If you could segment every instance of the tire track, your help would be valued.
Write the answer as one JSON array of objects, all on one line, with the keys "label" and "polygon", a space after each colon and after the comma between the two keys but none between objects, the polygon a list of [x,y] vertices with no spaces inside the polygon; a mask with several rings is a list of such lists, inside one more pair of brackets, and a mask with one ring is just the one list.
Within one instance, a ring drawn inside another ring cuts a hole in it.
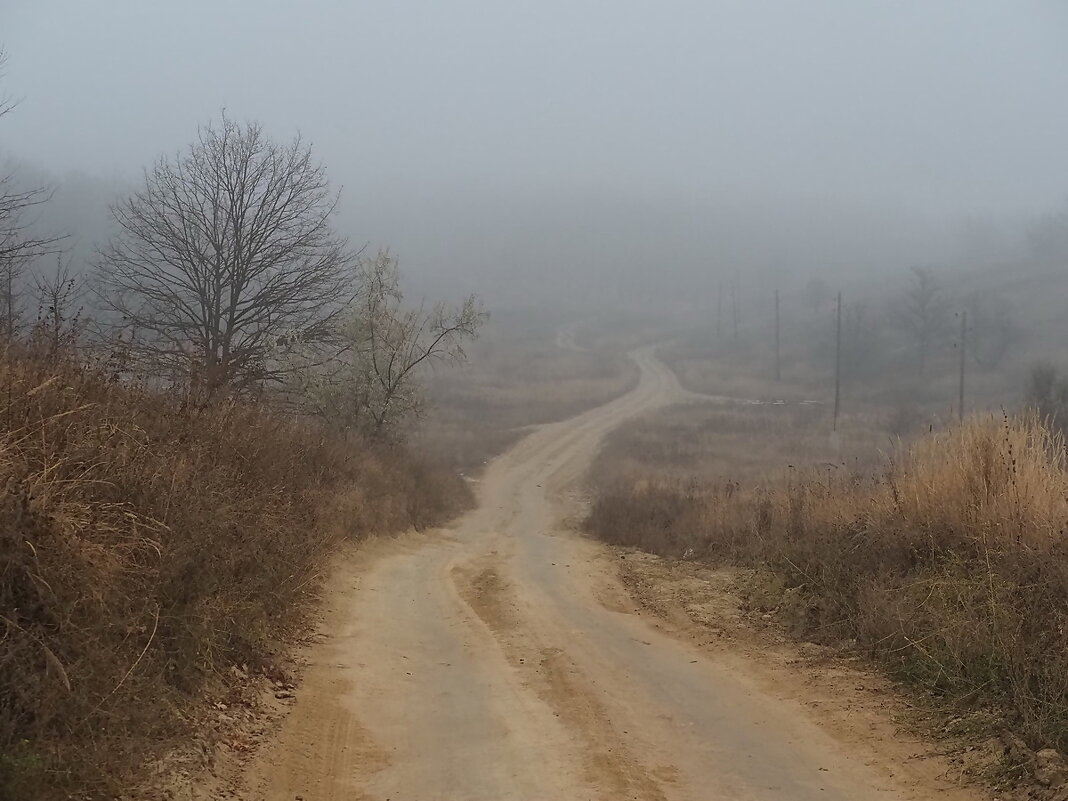
[{"label": "tire track", "polygon": [[523,676],[525,682],[582,740],[586,781],[599,797],[609,801],[624,798],[642,801],[667,801],[659,783],[647,768],[631,751],[625,737],[615,730],[605,708],[565,649],[545,644],[527,623],[510,584],[503,576],[504,568],[499,554],[492,553],[452,569],[452,577],[458,592],[479,619],[489,628],[512,667]]}]

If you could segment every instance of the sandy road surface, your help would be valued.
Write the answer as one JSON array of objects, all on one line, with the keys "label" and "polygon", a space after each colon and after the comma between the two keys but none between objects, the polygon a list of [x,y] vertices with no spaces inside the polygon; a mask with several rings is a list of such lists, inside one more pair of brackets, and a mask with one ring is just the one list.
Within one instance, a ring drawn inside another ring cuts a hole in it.
[{"label": "sandy road surface", "polygon": [[310,665],[292,711],[276,737],[251,766],[246,782],[251,796],[272,801],[351,799],[403,801],[560,801],[636,799],[832,801],[971,797],[931,779],[929,764],[919,772],[903,762],[900,749],[850,741],[820,725],[814,714],[744,659],[708,652],[670,634],[636,611],[616,581],[611,550],[568,532],[567,518],[578,510],[574,490],[604,434],[628,417],[686,397],[671,373],[646,350],[634,354],[642,373],[639,387],[615,401],[571,420],[540,428],[491,465],[480,486],[480,507],[445,532],[378,544],[340,567],[329,590],[324,640],[309,653]]}]

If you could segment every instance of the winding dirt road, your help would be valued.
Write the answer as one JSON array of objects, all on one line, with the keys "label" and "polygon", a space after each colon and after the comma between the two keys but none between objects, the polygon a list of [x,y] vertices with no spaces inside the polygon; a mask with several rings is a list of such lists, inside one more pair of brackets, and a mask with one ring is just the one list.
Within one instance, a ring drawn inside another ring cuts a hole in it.
[{"label": "winding dirt road", "polygon": [[604,434],[629,417],[688,397],[668,370],[648,350],[635,353],[642,379],[635,389],[613,402],[568,421],[540,428],[490,465],[479,488],[479,507],[442,533],[379,542],[341,566],[328,589],[324,640],[311,649],[306,675],[293,707],[275,738],[250,767],[246,781],[251,797],[271,801],[372,799],[376,801],[578,801],[586,799],[840,801],[974,797],[934,784],[890,754],[845,739],[819,723],[811,709],[781,692],[744,659],[709,652],[669,633],[635,608],[616,580],[613,551],[574,534],[569,523],[582,507],[576,489]]}]

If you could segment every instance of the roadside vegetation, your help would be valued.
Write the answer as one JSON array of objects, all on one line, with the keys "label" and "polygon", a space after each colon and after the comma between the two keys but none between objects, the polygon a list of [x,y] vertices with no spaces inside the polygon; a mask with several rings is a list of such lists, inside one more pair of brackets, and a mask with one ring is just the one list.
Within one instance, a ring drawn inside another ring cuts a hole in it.
[{"label": "roadside vegetation", "polygon": [[338,197],[306,142],[275,142],[260,126],[224,116],[200,129],[190,146],[151,165],[137,191],[114,201],[110,237],[83,263],[61,235],[40,231],[36,209],[50,201],[48,188],[26,185],[14,171],[0,180],[0,518],[0,798],[116,798],[174,743],[200,741],[201,708],[253,673],[268,676],[309,608],[330,555],[348,540],[440,524],[469,506],[474,497],[459,471],[474,472],[534,424],[560,419],[617,397],[636,381],[636,369],[618,347],[589,350],[555,322],[516,319],[477,341],[488,319],[477,298],[409,304],[394,254],[356,249],[332,225]]},{"label": "roadside vegetation", "polygon": [[[405,304],[395,257],[356,250],[331,225],[338,198],[305,142],[274,142],[260,126],[223,118],[201,128],[191,146],[147,169],[141,187],[112,206],[112,234],[89,264],[74,263],[62,237],[38,231],[36,209],[49,201],[48,189],[25,185],[14,171],[0,178],[0,797],[15,799],[115,799],[168,746],[195,736],[198,707],[236,677],[266,670],[307,608],[329,556],[344,541],[438,524],[467,507],[472,495],[457,474],[416,456],[405,441],[425,408],[424,377],[429,366],[460,363],[486,317],[476,297],[448,303]],[[14,108],[0,103],[0,118]]]},{"label": "roadside vegetation", "polygon": [[960,713],[982,708],[998,710],[1000,723],[1021,734],[1031,747],[1068,749],[1068,560],[1064,524],[1068,517],[1068,460],[1060,428],[1065,414],[1063,383],[1050,368],[1036,371],[1028,401],[1040,413],[979,415],[903,442],[863,433],[875,420],[844,418],[838,448],[828,443],[826,421],[800,407],[689,406],[670,409],[622,428],[607,444],[590,476],[597,495],[585,525],[592,534],[606,541],[672,557],[752,570],[753,593],[764,607],[774,609],[797,636],[825,644],[853,643],[900,679],[927,688]]},{"label": "roadside vegetation", "polygon": [[12,350],[0,358],[0,760],[0,796],[7,798],[113,798],[150,754],[188,735],[201,694],[231,680],[232,665],[261,670],[311,599],[326,558],[343,540],[435,524],[464,507],[467,489],[455,477],[426,466],[398,447],[353,436],[342,437],[318,421],[296,421],[248,404],[226,402],[198,410],[148,387],[118,382],[105,372]]}]

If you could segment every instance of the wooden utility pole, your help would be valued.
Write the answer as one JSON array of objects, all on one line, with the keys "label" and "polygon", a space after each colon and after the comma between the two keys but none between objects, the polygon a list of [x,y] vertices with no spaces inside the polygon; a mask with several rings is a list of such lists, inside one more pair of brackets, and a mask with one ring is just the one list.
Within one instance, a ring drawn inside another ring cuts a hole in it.
[{"label": "wooden utility pole", "polygon": [[780,338],[781,329],[780,328],[780,305],[779,292],[776,288],[774,292],[775,320],[775,382],[781,382],[781,361]]},{"label": "wooden utility pole", "polygon": [[960,420],[963,422],[965,411],[965,381],[966,359],[967,311],[961,313],[962,320],[960,341],[959,386],[958,408]]},{"label": "wooden utility pole", "polygon": [[721,341],[722,331],[723,295],[723,283],[721,279],[718,284],[717,297],[716,333],[717,340]]},{"label": "wooden utility pole", "polygon": [[837,296],[836,331],[836,355],[835,378],[835,392],[832,431],[836,431],[840,410],[841,365],[842,323],[842,294],[840,291]]},{"label": "wooden utility pole", "polygon": [[734,346],[737,347],[739,334],[739,319],[738,296],[738,280],[736,275],[732,283],[731,288],[732,317]]}]

